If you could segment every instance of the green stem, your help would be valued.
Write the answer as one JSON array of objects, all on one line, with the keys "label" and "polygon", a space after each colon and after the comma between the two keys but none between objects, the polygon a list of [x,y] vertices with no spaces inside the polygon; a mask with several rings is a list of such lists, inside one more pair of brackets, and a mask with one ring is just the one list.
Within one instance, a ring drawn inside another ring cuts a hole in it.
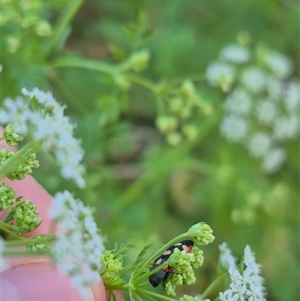
[{"label": "green stem", "polygon": [[163,115],[164,115],[165,110],[164,109],[164,102],[162,98],[163,97],[158,96],[156,99],[157,109],[157,114],[158,116]]},{"label": "green stem", "polygon": [[[25,239],[26,243],[27,244],[39,242],[37,243],[50,243],[55,241],[57,239],[54,237],[49,237],[41,238],[37,240],[35,237],[31,237],[33,238],[27,238]],[[9,241],[8,240],[7,245],[12,246],[18,245],[18,242],[16,241]]]},{"label": "green stem", "polygon": [[171,86],[174,86],[180,84],[185,80],[187,79],[193,81],[206,81],[206,79],[205,75],[199,75],[199,73],[195,73],[191,74],[188,74],[179,76],[168,80],[168,84]]},{"label": "green stem", "polygon": [[92,60],[79,57],[69,57],[65,58],[61,58],[52,62],[49,66],[52,68],[63,68],[61,67],[75,68],[73,67],[88,69],[110,74],[118,73],[118,69],[114,66],[107,63],[96,60]]},{"label": "green stem", "polygon": [[[160,266],[154,269],[150,272],[144,274],[140,277],[138,277],[149,264],[150,264],[166,250],[173,245],[178,242],[187,237],[188,237],[188,232],[185,233],[180,235],[174,238],[166,244],[164,245],[147,259],[144,264],[140,267],[135,276],[135,279],[133,280],[133,284],[138,283],[147,278],[151,275],[160,270]],[[164,264],[168,262],[166,260],[166,262]]]},{"label": "green stem", "polygon": [[17,234],[12,230],[10,229],[16,228],[12,225],[10,225],[0,221],[0,232],[4,234],[8,234],[17,239],[19,240],[7,241],[6,243],[7,245],[11,245],[11,242],[18,242],[20,244],[24,245],[24,242],[25,238]]},{"label": "green stem", "polygon": [[147,296],[153,297],[155,301],[156,300],[169,301],[176,301],[172,298],[168,297],[164,295],[159,294],[151,291],[139,288],[136,288],[136,292],[138,292]]},{"label": "green stem", "polygon": [[[52,68],[60,68],[65,67],[72,68],[76,67],[79,68],[83,68],[109,74],[111,75],[121,73],[119,66],[115,66],[101,61],[81,58],[82,57],[68,57],[66,58],[61,58],[51,63],[50,66]],[[153,91],[155,94],[159,90],[159,86],[155,83],[141,76],[130,73],[126,73],[125,75],[127,79],[148,89]]]},{"label": "green stem", "polygon": [[32,253],[28,252],[25,248],[23,250],[17,251],[11,249],[7,250],[6,249],[2,251],[3,256],[10,257],[18,257],[27,256],[25,257],[34,256],[49,256],[47,257],[51,258],[51,254],[52,255],[50,251],[46,251],[46,250],[41,254]]},{"label": "green stem", "polygon": [[8,225],[6,226],[13,226],[8,224],[8,223],[13,220],[13,211],[10,211],[7,215],[3,220],[4,223]]},{"label": "green stem", "polygon": [[133,294],[137,300],[142,301],[144,300],[138,295],[140,294],[133,293]]},{"label": "green stem", "polygon": [[50,55],[53,50],[65,33],[67,28],[71,22],[79,8],[83,4],[84,0],[72,0],[74,1],[69,1],[69,3],[59,21],[56,27],[53,31],[54,33],[49,40],[43,52],[42,57],[43,62]]},{"label": "green stem", "polygon": [[[157,301],[157,299],[155,299],[151,296],[148,296],[150,295],[144,293],[144,292],[139,291],[138,293],[134,292],[133,291],[133,295],[137,298],[139,298],[139,300],[146,301],[144,300]],[[144,299],[143,299],[139,296],[141,295]]]},{"label": "green stem", "polygon": [[201,295],[201,298],[204,299],[212,293],[215,289],[221,282],[223,277],[223,275],[221,275],[217,277],[206,289]]},{"label": "green stem", "polygon": [[182,169],[183,168],[187,170],[199,173],[201,173],[208,176],[215,177],[217,173],[217,169],[216,166],[213,165],[200,160],[195,159],[191,158],[187,158],[181,162]]},{"label": "green stem", "polygon": [[139,284],[139,288],[140,287],[144,286],[149,285],[149,282],[147,281],[144,282]]},{"label": "green stem", "polygon": [[25,146],[14,154],[14,155],[4,162],[0,169],[1,178],[5,177],[10,173],[14,171],[19,164],[23,162],[24,158],[28,152],[32,149],[32,145],[33,146],[31,142],[28,142]]},{"label": "green stem", "polygon": [[[156,273],[157,272],[163,268],[161,267],[167,266],[169,261],[170,260],[166,260],[163,264],[164,265],[159,265],[155,268],[148,272],[144,274],[140,277],[135,279],[132,281],[133,285],[134,285],[140,282],[145,279],[150,277],[151,275]],[[150,264],[150,261],[148,260],[147,259],[146,263]],[[137,275],[139,275],[141,271],[139,269]],[[139,286],[141,285],[139,284],[138,284]],[[163,252],[162,250],[161,253]]]},{"label": "green stem", "polygon": [[119,290],[128,291],[130,288],[129,284],[125,282],[121,283],[121,282],[117,284],[110,285],[104,282],[105,288],[107,290],[111,290],[111,291],[115,290]]},{"label": "green stem", "polygon": [[127,79],[131,80],[131,81],[151,90],[155,93],[157,92],[158,86],[157,84],[149,80],[148,79],[132,73],[127,73],[126,75]]}]

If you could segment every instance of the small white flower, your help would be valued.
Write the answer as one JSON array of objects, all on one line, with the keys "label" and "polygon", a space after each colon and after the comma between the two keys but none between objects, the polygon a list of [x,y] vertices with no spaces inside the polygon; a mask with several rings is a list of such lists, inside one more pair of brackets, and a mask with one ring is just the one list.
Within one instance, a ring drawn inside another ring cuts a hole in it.
[{"label": "small white flower", "polygon": [[276,118],[278,114],[277,104],[273,101],[270,99],[259,99],[256,107],[254,112],[259,122],[264,125],[271,125],[276,119]]},{"label": "small white flower", "polygon": [[288,111],[292,111],[297,110],[299,113],[300,103],[300,83],[295,81],[291,81],[286,85],[284,93],[284,103],[285,107]]},{"label": "small white flower", "polygon": [[262,168],[266,173],[271,174],[277,172],[284,162],[286,158],[287,155],[285,150],[281,148],[274,148],[270,150],[269,151],[263,158],[262,167]]},{"label": "small white flower", "polygon": [[242,74],[241,81],[246,88],[250,91],[254,93],[258,93],[262,91],[265,87],[266,85],[267,79],[266,75],[264,71],[257,67],[250,67],[246,69],[245,69]]},{"label": "small white flower", "polygon": [[[251,155],[258,158],[262,158],[262,169],[267,173],[277,172],[287,156],[286,152],[279,143],[298,137],[300,118],[299,112],[300,106],[300,84],[299,79],[293,79],[286,83],[286,78],[291,75],[292,67],[291,60],[278,52],[258,47],[256,56],[247,48],[234,44],[229,44],[220,52],[220,60],[209,64],[205,74],[210,85],[221,87],[227,93],[234,83],[235,90],[228,94],[223,105],[224,114],[220,127],[221,135],[230,141],[242,144],[246,147]],[[280,150],[271,148],[273,144],[277,144]],[[231,75],[226,79],[226,73]]]},{"label": "small white flower", "polygon": [[295,114],[286,117],[282,117],[274,122],[274,130],[273,128],[274,133],[273,134],[275,139],[279,140],[277,141],[282,141],[290,139],[296,137],[299,131],[299,124],[300,118],[299,120],[300,115],[295,112]]},{"label": "small white flower", "polygon": [[283,79],[290,75],[292,71],[292,64],[289,58],[288,58],[284,55],[278,52],[274,51],[268,51],[268,52],[265,57],[265,62],[266,64],[271,70],[277,78],[282,79]]},{"label": "small white flower", "polygon": [[250,57],[250,51],[246,48],[237,44],[232,44],[228,45],[221,51],[220,58],[228,61],[234,63],[245,63],[249,61]]},{"label": "small white flower", "polygon": [[243,89],[241,88],[237,88],[228,95],[224,104],[224,106],[225,110],[235,114],[246,115],[250,112],[252,106],[251,99],[250,95]]},{"label": "small white flower", "polygon": [[236,258],[232,255],[231,251],[228,246],[227,243],[223,242],[220,246],[219,244],[220,256],[220,262],[222,266],[222,268],[228,270],[229,268],[236,269]]},{"label": "small white flower", "polygon": [[[253,301],[265,301],[264,294],[265,296],[265,290],[263,286],[263,279],[260,275],[260,267],[255,261],[254,255],[251,250],[249,246],[246,246],[244,253],[244,259],[245,269],[242,275],[236,266],[232,265],[227,269],[231,280],[229,287],[225,292],[219,293],[220,300]],[[220,257],[220,261],[224,260],[224,250],[231,256],[231,252],[227,245],[223,243],[220,248],[221,252]],[[225,266],[222,264],[223,267],[227,267]]]},{"label": "small white flower", "polygon": [[80,200],[74,199],[73,195],[67,190],[62,193],[57,193],[53,199],[53,205],[50,211],[50,216],[57,222],[64,232],[64,235],[59,236],[53,245],[52,254],[55,261],[60,269],[71,278],[72,283],[78,288],[82,296],[86,298],[90,290],[90,286],[92,282],[96,282],[100,280],[99,272],[101,268],[100,258],[104,250],[102,239],[99,234],[99,231],[92,217],[92,211],[88,208],[84,206]]},{"label": "small white flower", "polygon": [[[80,141],[73,137],[73,133],[75,126],[70,122],[69,118],[63,115],[65,107],[60,105],[53,97],[50,92],[44,92],[35,87],[31,92],[23,87],[22,94],[30,98],[30,101],[20,96],[15,100],[5,99],[3,107],[0,111],[1,120],[0,121],[3,124],[11,123],[18,134],[28,134],[35,142],[39,142],[44,150],[53,153],[57,163],[60,167],[62,176],[66,178],[75,180],[77,184],[81,188],[85,186],[85,182],[83,176],[85,169],[80,163],[83,157],[83,151],[80,146]],[[36,101],[33,110],[30,105],[31,101]]]},{"label": "small white flower", "polygon": [[235,78],[235,71],[234,69],[230,64],[216,61],[216,62],[211,63],[208,67],[206,71],[206,76],[209,83],[213,86],[220,86],[224,91],[228,91]]},{"label": "small white flower", "polygon": [[272,99],[277,99],[281,96],[282,92],[282,88],[283,86],[282,81],[281,81],[275,77],[268,76],[266,79],[266,89],[268,93],[268,96]]},{"label": "small white flower", "polygon": [[[28,119],[28,117],[30,110],[26,101],[21,97],[17,97],[16,99],[6,98],[3,103],[3,108],[0,109],[0,111],[1,121],[0,119],[1,124],[6,124],[10,122],[15,118],[17,117],[19,119],[15,120],[18,122],[20,118],[19,116],[23,111],[26,116],[24,119],[25,119],[25,123]],[[27,132],[25,133],[18,133],[21,134],[26,134]]]},{"label": "small white flower", "polygon": [[247,148],[250,154],[256,158],[264,156],[268,151],[270,148],[272,144],[272,138],[265,132],[257,132],[250,137],[247,143]]},{"label": "small white flower", "polygon": [[246,137],[248,133],[248,127],[249,129],[248,121],[244,118],[240,116],[237,116],[233,114],[232,114],[225,116],[225,117],[222,121],[220,130],[222,135],[229,140],[236,142],[240,142],[244,140]]}]

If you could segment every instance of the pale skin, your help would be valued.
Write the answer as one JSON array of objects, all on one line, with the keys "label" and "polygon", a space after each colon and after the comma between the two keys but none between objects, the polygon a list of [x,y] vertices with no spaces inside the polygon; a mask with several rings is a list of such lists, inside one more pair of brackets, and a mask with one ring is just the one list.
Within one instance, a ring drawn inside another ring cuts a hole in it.
[{"label": "pale skin", "polygon": [[[5,258],[8,268],[0,274],[1,300],[6,301],[64,301],[104,301],[108,300],[108,295],[102,282],[94,283],[91,288],[91,297],[86,300],[81,298],[76,288],[70,283],[70,279],[57,270],[52,261],[47,257],[38,256],[34,257],[11,257]],[[23,181],[11,181],[7,179],[2,179],[2,182],[12,187],[15,191],[17,196],[22,196],[24,200],[28,199],[36,205],[40,216],[43,220],[42,224],[36,229],[26,235],[28,237],[40,234],[50,233],[51,221],[48,214],[52,198],[48,192],[31,176],[27,176]],[[115,292],[116,301],[125,301],[120,292]],[[5,145],[2,141],[0,149]],[[0,215],[1,220],[4,214]]]}]

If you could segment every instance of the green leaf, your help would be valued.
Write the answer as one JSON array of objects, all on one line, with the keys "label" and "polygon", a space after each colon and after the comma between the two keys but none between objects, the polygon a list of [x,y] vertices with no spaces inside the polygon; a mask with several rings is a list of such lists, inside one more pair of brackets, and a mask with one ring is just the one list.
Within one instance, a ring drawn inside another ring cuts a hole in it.
[{"label": "green leaf", "polygon": [[139,266],[142,261],[144,256],[151,245],[153,243],[150,243],[144,247],[143,248],[138,255],[136,260],[133,264],[131,268],[131,270],[136,270],[138,266]]}]

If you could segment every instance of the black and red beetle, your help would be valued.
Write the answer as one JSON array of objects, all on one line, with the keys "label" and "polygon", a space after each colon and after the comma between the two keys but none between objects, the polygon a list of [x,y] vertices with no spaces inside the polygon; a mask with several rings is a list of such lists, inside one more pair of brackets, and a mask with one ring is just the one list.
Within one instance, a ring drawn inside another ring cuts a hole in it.
[{"label": "black and red beetle", "polygon": [[[189,240],[184,240],[173,245],[169,248],[159,257],[155,260],[151,268],[150,267],[150,271],[156,268],[161,265],[168,260],[168,259],[172,254],[177,247],[180,251],[184,250],[187,254],[191,252],[193,248],[193,241]],[[164,267],[160,270],[153,274],[149,277],[149,281],[153,287],[157,287],[160,283],[165,281],[174,270],[171,266],[167,265],[169,266]]]}]

